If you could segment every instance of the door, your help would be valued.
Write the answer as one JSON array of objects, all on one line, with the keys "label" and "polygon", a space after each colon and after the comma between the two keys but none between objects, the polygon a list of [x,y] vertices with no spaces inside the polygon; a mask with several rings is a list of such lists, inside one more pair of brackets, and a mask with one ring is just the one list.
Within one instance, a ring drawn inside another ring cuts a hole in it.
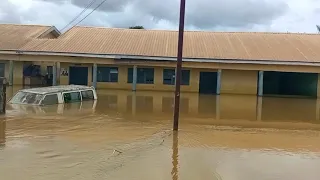
[{"label": "door", "polygon": [[200,76],[199,91],[200,94],[216,94],[217,86],[217,72],[200,72]]},{"label": "door", "polygon": [[70,67],[69,70],[69,84],[78,85],[88,85],[88,67]]}]

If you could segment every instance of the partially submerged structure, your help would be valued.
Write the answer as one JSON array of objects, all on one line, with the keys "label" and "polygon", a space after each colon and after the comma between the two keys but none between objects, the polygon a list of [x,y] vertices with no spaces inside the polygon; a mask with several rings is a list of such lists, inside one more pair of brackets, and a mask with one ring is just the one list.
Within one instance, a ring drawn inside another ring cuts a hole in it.
[{"label": "partially submerged structure", "polygon": [[[53,85],[59,84],[64,85],[69,84],[92,85],[98,88],[144,90],[174,91],[175,69],[177,49],[177,31],[169,31],[134,29],[124,29],[89,27],[75,27],[62,34],[53,27],[29,25],[15,25],[1,24],[0,29],[0,73],[6,76],[11,84],[24,84],[23,70],[27,63],[40,67],[42,76],[48,73]],[[283,95],[316,97],[320,96],[319,74],[320,70],[320,34],[231,32],[211,32],[187,31],[185,35],[182,80],[182,92],[189,92],[217,94],[223,93],[261,95]]]}]

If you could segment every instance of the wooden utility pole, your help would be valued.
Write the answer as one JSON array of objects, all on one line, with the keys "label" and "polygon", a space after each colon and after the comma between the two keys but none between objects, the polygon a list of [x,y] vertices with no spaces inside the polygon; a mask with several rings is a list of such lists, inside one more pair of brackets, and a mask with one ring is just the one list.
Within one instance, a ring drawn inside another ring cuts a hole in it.
[{"label": "wooden utility pole", "polygon": [[180,101],[180,97],[181,79],[181,74],[183,53],[183,49],[184,31],[185,11],[185,1],[187,0],[181,0],[180,7],[180,13],[179,26],[178,45],[177,61],[176,70],[176,82],[175,87],[176,85],[175,92],[175,98],[174,113],[174,117],[173,130],[176,131],[178,130],[179,122]]}]

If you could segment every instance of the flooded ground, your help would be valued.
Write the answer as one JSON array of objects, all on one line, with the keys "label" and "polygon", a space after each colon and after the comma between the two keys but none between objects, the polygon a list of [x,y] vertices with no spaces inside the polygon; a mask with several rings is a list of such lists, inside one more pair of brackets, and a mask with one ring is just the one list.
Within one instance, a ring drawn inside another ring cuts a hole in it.
[{"label": "flooded ground", "polygon": [[[118,180],[135,179],[139,180],[160,179],[188,180],[199,179],[247,180],[252,179],[267,180],[271,179],[288,180],[302,179],[315,180],[320,179],[320,134],[319,101],[312,99],[295,99],[231,95],[215,96],[200,96],[196,94],[182,94],[180,132],[172,133],[173,93],[151,92],[105,91],[98,91],[99,100],[95,102],[53,106],[43,108],[22,106],[8,107],[7,115],[0,120],[0,169],[1,179],[8,180],[22,179],[31,180],[54,180],[58,179],[93,180],[107,179]],[[8,97],[18,89],[9,89]]]}]

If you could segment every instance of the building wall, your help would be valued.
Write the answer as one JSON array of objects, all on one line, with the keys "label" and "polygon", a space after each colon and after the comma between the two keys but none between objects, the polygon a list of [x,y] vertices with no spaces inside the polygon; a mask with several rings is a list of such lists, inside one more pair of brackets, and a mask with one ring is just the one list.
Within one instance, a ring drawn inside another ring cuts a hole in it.
[{"label": "building wall", "polygon": [[[320,68],[319,66],[285,65],[273,65],[251,64],[242,64],[220,63],[214,63],[204,62],[200,63],[194,62],[184,62],[183,65],[184,68],[207,69],[218,69],[241,70],[253,70],[272,71],[295,72],[305,72],[320,73]],[[36,56],[28,55],[20,55],[0,54],[0,60],[28,61],[35,62],[43,61],[46,62],[51,62],[56,61],[70,63],[90,63],[105,64],[114,65],[118,63],[112,59],[96,58],[73,57],[57,56],[48,56],[40,55]],[[162,67],[175,67],[176,63],[174,62],[163,62],[165,61],[159,62],[155,61],[149,62],[142,61],[140,62],[136,62],[130,61],[132,62],[126,62],[129,64],[144,65]],[[123,61],[121,64],[127,63]]]},{"label": "building wall", "polygon": [[[97,88],[108,89],[119,89],[128,90],[132,89],[132,84],[127,83],[128,75],[128,68],[132,67],[133,66],[129,66],[123,65],[125,66],[111,66],[114,67],[118,67],[118,83],[100,82],[97,83]],[[148,90],[169,91],[174,91],[176,86],[172,85],[164,85],[163,82],[163,67],[153,67],[154,69],[154,84],[137,84],[137,90]],[[199,70],[197,69],[189,69],[190,71],[190,84],[188,85],[184,85],[181,87],[181,91],[184,92],[198,92],[199,90]],[[140,67],[145,67],[143,66],[137,66]],[[98,67],[102,66],[104,65],[98,65],[100,66]]]},{"label": "building wall", "polygon": [[[61,75],[60,76],[60,84],[63,85],[68,85],[69,83],[69,76]],[[60,70],[61,74],[63,70],[65,70],[69,72],[69,68],[70,64],[68,63],[61,63],[60,66],[61,69]]]},{"label": "building wall", "polygon": [[[137,84],[137,90],[156,90],[173,91],[175,87],[172,85],[163,85],[162,80],[162,69],[165,67],[175,68],[175,62],[156,62],[158,61],[150,62],[124,62],[114,61],[113,59],[93,58],[74,57],[56,56],[44,56],[18,55],[0,54],[0,60],[6,60],[6,77],[9,77],[9,60],[14,60],[15,64],[14,83],[15,85],[23,83],[23,62],[27,61],[40,63],[41,65],[45,66],[55,61],[61,62],[61,68],[68,70],[70,65],[76,65],[73,63],[81,63],[81,66],[86,66],[89,68],[88,77],[88,84],[92,86],[92,63],[96,63],[111,66],[119,66],[119,83],[98,83],[98,88],[119,89],[131,89],[132,85],[127,83],[127,68],[135,64],[139,66],[148,66],[155,67],[155,84],[151,85],[147,85]],[[312,66],[299,66],[277,65],[240,64],[207,63],[184,62],[183,67],[187,69],[191,69],[190,74],[190,86],[182,86],[182,92],[199,92],[199,76],[200,69],[204,70],[215,71],[218,69],[222,69],[221,93],[246,94],[257,94],[257,70],[270,71],[299,72],[309,72],[320,73],[320,67]],[[69,76],[60,76],[60,84],[69,84]],[[318,88],[318,97],[320,97],[320,88]],[[318,87],[320,87],[320,83],[318,83]]]},{"label": "building wall", "polygon": [[258,71],[252,71],[232,70],[222,70],[221,81],[221,94],[245,94],[256,95],[257,93],[257,85]]}]

